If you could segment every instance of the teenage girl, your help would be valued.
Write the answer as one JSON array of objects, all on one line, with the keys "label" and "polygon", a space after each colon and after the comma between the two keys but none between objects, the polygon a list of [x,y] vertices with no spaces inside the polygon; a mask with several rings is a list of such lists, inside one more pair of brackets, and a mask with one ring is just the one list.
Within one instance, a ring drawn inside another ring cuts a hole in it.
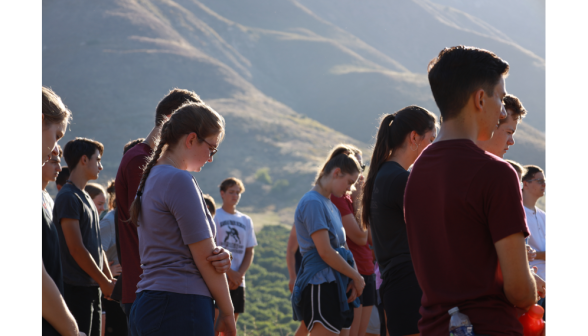
[{"label": "teenage girl", "polygon": [[[408,170],[425,148],[435,140],[437,130],[436,117],[426,109],[416,106],[411,106],[383,117],[378,131],[370,168],[364,188],[362,200],[362,223],[367,227],[371,227],[372,239],[383,282],[380,288],[380,293],[387,321],[386,325],[391,336],[410,335],[419,335],[418,321],[421,317],[419,311],[421,304],[422,291],[416,278],[410,254],[404,216],[403,197],[409,174]],[[422,211],[426,211],[425,203]]]},{"label": "teenage girl", "polygon": [[[176,110],[162,126],[161,136],[155,150],[145,166],[136,197],[130,208],[131,221],[138,226],[139,249],[143,273],[137,287],[137,297],[130,312],[129,323],[130,335],[214,335],[216,331],[228,336],[237,335],[228,285],[225,275],[217,272],[212,264],[206,260],[215,248],[216,227],[204,201],[202,192],[196,181],[189,172],[199,172],[207,162],[211,162],[224,135],[224,119],[211,108],[203,103],[186,103]],[[220,314],[215,327],[213,297],[219,308]]]},{"label": "teenage girl", "polygon": [[331,194],[340,197],[350,191],[358,178],[361,168],[351,148],[340,145],[333,150],[319,172],[313,188],[302,197],[295,212],[295,224],[298,243],[303,257],[301,268],[297,275],[292,297],[295,319],[304,321],[306,326],[313,336],[348,334],[353,320],[353,308],[360,303],[354,300],[363,292],[365,281],[354,266],[353,256],[346,247],[345,234],[339,211],[330,199]]}]

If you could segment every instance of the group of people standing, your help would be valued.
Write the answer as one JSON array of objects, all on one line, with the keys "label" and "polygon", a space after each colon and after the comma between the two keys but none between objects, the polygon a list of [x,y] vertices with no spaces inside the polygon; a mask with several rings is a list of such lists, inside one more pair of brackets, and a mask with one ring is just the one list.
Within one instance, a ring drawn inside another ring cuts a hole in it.
[{"label": "group of people standing", "polygon": [[[364,166],[360,151],[353,146],[342,144],[335,147],[319,170],[314,187],[302,197],[297,207],[287,253],[294,319],[302,322],[295,335],[418,335],[448,335],[451,308],[456,307],[470,318],[475,335],[523,335],[523,329],[517,318],[537,302],[545,308],[545,212],[535,206],[545,192],[545,175],[541,168],[532,165],[524,166],[502,157],[513,143],[517,125],[527,113],[519,99],[505,91],[505,80],[509,71],[509,64],[490,51],[471,47],[458,46],[444,49],[428,64],[428,78],[433,95],[441,114],[441,120],[422,107],[410,106],[382,117],[377,133],[367,177],[363,176]],[[370,318],[375,316],[380,318],[380,328],[373,328]]]},{"label": "group of people standing", "polygon": [[[146,138],[134,140],[125,145],[121,162],[116,177],[105,190],[101,185],[89,182],[98,178],[104,146],[93,139],[76,138],[68,142],[62,150],[57,141],[63,137],[72,114],[50,88],[43,89],[43,335],[101,335],[102,311],[106,310],[106,323],[114,326],[116,335],[212,335],[223,331],[225,335],[236,335],[236,321],[245,308],[245,275],[253,260],[254,248],[257,244],[252,219],[235,209],[245,189],[243,181],[233,177],[220,182],[219,191],[223,204],[217,211],[213,197],[204,194],[190,172],[199,172],[207,162],[211,162],[224,136],[224,119],[193,92],[180,89],[171,90],[159,103],[156,109],[155,126]],[[46,191],[47,184],[55,180],[58,191],[54,201]],[[61,157],[66,161],[67,167],[61,167]],[[123,318],[115,326],[116,316]]]}]

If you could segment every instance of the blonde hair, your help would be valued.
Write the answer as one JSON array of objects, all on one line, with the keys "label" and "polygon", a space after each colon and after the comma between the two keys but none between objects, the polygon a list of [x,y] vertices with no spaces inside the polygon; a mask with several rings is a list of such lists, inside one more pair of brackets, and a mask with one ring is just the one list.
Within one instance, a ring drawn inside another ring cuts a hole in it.
[{"label": "blonde hair", "polygon": [[144,189],[145,183],[149,175],[151,170],[161,156],[162,152],[172,146],[176,145],[182,136],[194,132],[199,136],[198,142],[202,143],[202,140],[212,135],[219,134],[222,140],[224,133],[225,122],[223,117],[206,104],[202,103],[186,103],[172,113],[169,119],[163,124],[160,138],[156,141],[157,145],[155,150],[149,158],[143,169],[143,173],[137,193],[137,196],[132,203],[130,209],[130,221],[138,226],[138,221],[141,210],[141,199]]}]

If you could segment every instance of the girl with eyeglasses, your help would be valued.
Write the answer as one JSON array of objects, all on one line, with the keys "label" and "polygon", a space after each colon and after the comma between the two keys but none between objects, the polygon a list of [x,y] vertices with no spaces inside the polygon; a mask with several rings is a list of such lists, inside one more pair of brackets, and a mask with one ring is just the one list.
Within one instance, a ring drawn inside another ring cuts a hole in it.
[{"label": "girl with eyeglasses", "polygon": [[[215,245],[216,227],[208,210],[201,190],[196,181],[189,172],[199,172],[207,162],[212,162],[212,157],[224,135],[224,119],[211,108],[203,103],[185,103],[162,125],[161,136],[154,152],[145,167],[136,197],[130,208],[131,221],[138,226],[139,249],[143,273],[137,287],[137,297],[131,309],[129,319],[130,335],[194,335],[214,335],[216,330],[228,336],[237,335],[228,285],[225,275],[218,272],[206,258],[211,255]],[[220,314],[215,327],[213,297],[219,308]]]},{"label": "girl with eyeglasses", "polygon": [[[418,321],[421,317],[419,311],[421,303],[422,291],[418,283],[413,267],[408,244],[403,201],[405,189],[409,174],[409,169],[424,149],[435,140],[437,131],[436,117],[426,109],[416,106],[409,106],[394,113],[383,116],[378,131],[369,171],[363,190],[361,219],[364,227],[371,228],[372,239],[383,282],[380,288],[380,293],[387,321],[386,325],[391,336],[410,335],[419,335]],[[426,211],[426,204],[423,204],[423,211]]]}]

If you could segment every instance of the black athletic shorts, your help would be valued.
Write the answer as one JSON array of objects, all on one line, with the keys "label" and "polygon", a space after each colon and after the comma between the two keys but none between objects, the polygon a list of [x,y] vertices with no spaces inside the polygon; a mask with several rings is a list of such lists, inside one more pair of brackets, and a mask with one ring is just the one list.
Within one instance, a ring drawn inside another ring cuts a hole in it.
[{"label": "black athletic shorts", "polygon": [[363,307],[374,306],[377,304],[376,295],[376,291],[375,274],[365,276],[367,275],[362,275],[365,282],[365,286],[361,296],[359,298],[360,302]]},{"label": "black athletic shorts", "polygon": [[350,329],[353,319],[353,309],[350,303],[350,309],[342,313],[340,310],[337,284],[333,282],[316,285],[309,284],[303,291],[301,304],[302,306],[302,312],[305,324],[310,332],[316,323],[321,323],[327,330],[339,335],[342,329]]},{"label": "black athletic shorts", "polygon": [[406,335],[419,333],[418,322],[421,317],[419,310],[421,305],[422,291],[417,280],[411,260],[401,263],[395,266],[388,271],[379,290],[382,302],[386,315],[388,332],[392,336]]},{"label": "black athletic shorts", "polygon": [[[234,308],[234,313],[240,313],[238,314],[244,313],[245,303],[245,288],[241,286],[234,290],[230,290],[230,295]],[[215,308],[219,309],[218,308],[218,307],[215,301]]]}]

